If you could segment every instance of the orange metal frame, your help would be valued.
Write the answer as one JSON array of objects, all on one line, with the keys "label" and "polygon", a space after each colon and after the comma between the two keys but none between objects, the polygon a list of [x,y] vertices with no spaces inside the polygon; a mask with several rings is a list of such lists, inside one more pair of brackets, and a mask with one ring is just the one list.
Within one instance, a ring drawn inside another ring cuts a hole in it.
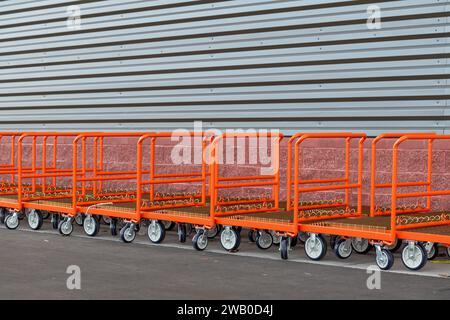
[{"label": "orange metal frame", "polygon": [[[17,209],[30,208],[58,213],[70,213],[70,208],[54,204],[47,204],[38,202],[38,200],[53,200],[70,199],[72,195],[72,191],[70,187],[61,190],[57,184],[58,178],[68,177],[72,177],[72,168],[64,169],[58,169],[58,139],[64,137],[70,137],[75,138],[79,133],[67,132],[69,133],[25,133],[21,135],[18,141],[18,201],[19,205]],[[23,163],[25,159],[23,151],[23,144],[26,139],[31,139],[31,167],[25,167]],[[50,166],[48,165],[47,152],[49,145],[53,150],[52,157]],[[38,155],[37,151],[39,145],[42,149],[41,165],[38,164]],[[31,185],[25,186],[26,180],[31,180]],[[49,138],[53,139],[53,143],[49,144]]]},{"label": "orange metal frame", "polygon": [[[114,208],[114,204],[129,203],[136,203],[136,190],[122,191],[118,191],[104,190],[103,185],[104,181],[137,181],[137,170],[122,171],[104,170],[104,138],[140,138],[144,133],[84,133],[77,136],[73,142],[72,200],[72,208],[69,216],[74,217],[79,213],[86,213],[130,220],[134,220],[136,216],[135,210],[118,210]],[[92,162],[88,157],[87,144],[92,139]],[[81,167],[78,159],[79,151],[79,146],[81,150]],[[91,193],[92,198],[87,199],[88,193]],[[100,205],[110,204],[109,207]]]},{"label": "orange metal frame", "polygon": [[[13,196],[18,194],[19,190],[17,184],[17,177],[18,171],[16,155],[17,145],[17,141],[20,136],[20,133],[12,132],[0,132],[0,146],[2,154],[6,144],[9,144],[8,151],[10,158],[9,163],[4,163],[0,164],[0,196]],[[15,209],[19,208],[18,202],[11,202],[0,200],[0,207]],[[10,142],[4,144],[5,138],[9,138]]]},{"label": "orange metal frame", "polygon": [[[372,162],[371,169],[371,181],[370,204],[370,213],[371,217],[380,216],[391,216],[391,210],[380,210],[376,205],[376,191],[379,189],[385,189],[392,188],[392,183],[377,184],[376,176],[377,168],[377,146],[380,141],[387,140],[391,140],[395,139],[394,142],[399,138],[406,135],[422,136],[425,137],[430,136],[430,134],[418,133],[388,133],[380,135],[372,141],[371,161]],[[428,151],[429,155],[428,160],[428,172],[427,181],[421,182],[403,182],[398,184],[398,187],[427,187],[427,191],[431,191],[432,165],[432,158],[433,146],[431,141],[428,142]],[[431,209],[431,197],[429,196],[425,207],[421,208],[419,207],[415,209],[405,209],[397,210],[397,214],[402,214],[418,212],[429,212]]]},{"label": "orange metal frame", "polygon": [[[211,184],[211,193],[210,214],[217,224],[229,226],[242,227],[253,229],[266,230],[270,230],[292,234],[296,234],[296,228],[291,222],[287,223],[282,223],[275,219],[244,219],[245,215],[260,213],[276,213],[280,212],[279,201],[280,177],[279,167],[280,151],[280,144],[284,136],[280,133],[275,134],[271,133],[263,135],[256,133],[225,133],[214,140],[211,150],[211,159],[210,170],[212,174]],[[276,172],[272,175],[240,176],[221,176],[219,160],[220,143],[224,143],[225,139],[248,138],[261,138],[261,137],[273,139],[274,144],[272,150],[275,156],[277,168]],[[271,195],[260,199],[245,199],[223,200],[219,195],[219,190],[238,188],[252,187],[265,186],[271,188]],[[231,209],[224,212],[220,209],[226,206],[233,206],[238,209]],[[264,205],[272,202],[272,208]],[[261,206],[254,208],[250,207],[258,204]],[[241,216],[243,219],[236,219],[235,216]],[[248,209],[240,209],[244,206],[248,206]]]},{"label": "orange metal frame", "polygon": [[[417,232],[422,228],[429,228],[450,225],[450,214],[442,213],[439,221],[420,222],[404,225],[400,225],[398,219],[398,215],[402,212],[397,209],[398,200],[401,199],[427,197],[427,210],[423,210],[425,213],[431,211],[431,198],[437,196],[446,196],[450,195],[450,190],[432,190],[432,160],[433,143],[437,140],[450,140],[450,135],[436,135],[432,134],[426,135],[423,134],[419,135],[406,135],[397,140],[393,147],[393,160],[392,183],[391,223],[392,227],[392,233],[401,239],[410,240],[431,242],[444,244],[450,247],[450,234],[445,235],[437,234],[433,234],[425,232]],[[400,193],[398,189],[404,187],[404,183],[398,181],[398,172],[399,148],[404,142],[413,140],[428,140],[428,176],[427,191]],[[416,231],[410,231],[414,229]]]},{"label": "orange metal frame", "polygon": [[[210,176],[207,165],[208,147],[214,138],[213,134],[202,132],[181,132],[179,133],[152,133],[143,135],[138,142],[137,151],[137,156],[138,160],[137,164],[137,207],[135,221],[142,219],[161,220],[198,225],[203,226],[209,229],[215,225],[212,217],[206,217],[198,215],[184,215],[179,212],[171,214],[170,209],[194,207],[206,207],[208,199],[207,180]],[[202,156],[202,162],[200,172],[196,171],[191,172],[168,174],[163,174],[156,172],[156,147],[158,139],[170,137],[189,137],[194,139],[198,138],[201,140]],[[181,183],[186,184],[196,183],[201,185],[201,192],[197,195],[158,195],[155,191],[155,185],[172,185]],[[144,154],[144,143],[150,140],[150,161],[148,170],[144,170],[143,156]],[[149,193],[144,190],[146,186],[149,187]],[[146,175],[150,178],[145,180]],[[144,196],[148,195],[147,200]]]}]

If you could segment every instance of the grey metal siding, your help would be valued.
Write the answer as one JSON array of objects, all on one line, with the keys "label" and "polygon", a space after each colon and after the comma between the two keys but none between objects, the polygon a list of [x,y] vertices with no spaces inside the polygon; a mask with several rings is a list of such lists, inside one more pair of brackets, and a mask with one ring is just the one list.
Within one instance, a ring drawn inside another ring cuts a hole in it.
[{"label": "grey metal siding", "polygon": [[[102,1],[7,0],[0,2],[0,130],[166,130],[192,127],[194,121],[203,121],[205,127],[232,128],[279,128],[288,134],[300,131],[363,131],[373,134],[390,131],[422,131],[449,132],[450,126],[449,55],[449,29],[450,0],[357,1],[329,0],[275,0],[181,1],[177,0],[133,1],[106,0]],[[367,7],[376,3],[382,10],[382,28],[378,30],[367,29]],[[80,5],[82,16],[82,29],[73,31],[67,28],[67,6]]]}]

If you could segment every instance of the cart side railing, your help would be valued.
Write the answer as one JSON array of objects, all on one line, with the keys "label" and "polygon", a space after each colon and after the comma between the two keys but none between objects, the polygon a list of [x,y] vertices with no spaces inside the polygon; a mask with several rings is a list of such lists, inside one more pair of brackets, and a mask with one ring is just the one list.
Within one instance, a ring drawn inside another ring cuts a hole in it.
[{"label": "cart side railing", "polygon": [[[363,146],[367,137],[365,134],[349,133],[311,133],[307,134],[300,134],[292,138],[289,149],[292,149],[292,145],[295,141],[294,148],[293,165],[292,162],[292,153],[289,154],[288,163],[288,171],[294,169],[294,177],[293,181],[294,189],[294,194],[292,198],[292,178],[288,178],[288,202],[294,213],[294,223],[317,221],[350,217],[357,217],[362,215],[363,159]],[[302,144],[306,141],[312,139],[341,139],[345,141],[345,173],[343,178],[335,179],[326,179],[304,180],[301,177],[300,162],[300,153]],[[300,202],[300,195],[315,192],[336,191],[339,190],[345,190],[345,197],[344,201],[333,200],[333,203],[315,204],[311,204]],[[351,142],[359,138],[358,147],[357,182],[353,183],[350,176],[351,165],[350,162]],[[355,210],[350,208],[350,190],[357,190],[357,205]],[[318,210],[324,213],[305,215],[305,212]],[[320,186],[307,187],[304,185],[316,185],[321,184]],[[328,211],[324,208],[332,208]],[[292,172],[288,172],[289,177]],[[293,203],[290,202],[293,197]],[[344,209],[337,210],[340,207]]]},{"label": "cart side railing", "polygon": [[[370,214],[372,217],[379,216],[390,216],[392,211],[387,208],[383,208],[377,205],[376,196],[377,190],[382,189],[388,189],[392,188],[392,181],[389,183],[377,183],[377,146],[382,141],[389,140],[393,140],[393,144],[398,139],[405,135],[424,136],[424,137],[434,135],[434,133],[386,133],[377,137],[372,141],[371,160],[371,180],[370,203]],[[429,192],[431,189],[431,179],[432,157],[433,147],[430,141],[428,143],[428,169],[429,167],[427,181],[407,182],[398,183],[398,187],[426,187]],[[422,207],[418,205],[414,208],[397,209],[397,214],[404,214],[418,212],[431,211],[431,197],[428,195],[426,205]]]},{"label": "cart side railing", "polygon": [[0,163],[0,195],[14,195],[18,193],[17,180],[18,169],[17,164],[17,141],[21,134],[16,132],[0,132],[0,152],[7,155],[8,160]]},{"label": "cart side railing", "polygon": [[[431,210],[431,198],[439,196],[446,196],[450,195],[450,189],[440,190],[432,190],[432,154],[434,142],[438,140],[450,140],[450,135],[421,134],[419,135],[405,135],[398,139],[393,146],[392,175],[391,221],[391,231],[394,236],[398,230],[413,229],[450,225],[450,212],[445,212],[429,213]],[[400,192],[399,190],[403,185],[398,176],[399,152],[400,146],[407,141],[419,141],[424,140],[428,141],[428,158],[429,164],[428,171],[429,183],[426,191],[412,192]],[[427,206],[430,206],[430,209],[410,215],[402,216],[400,210],[398,210],[398,200],[403,199],[422,198],[427,197]],[[449,235],[441,242],[447,243]],[[428,212],[428,214],[420,214],[424,212]]]}]

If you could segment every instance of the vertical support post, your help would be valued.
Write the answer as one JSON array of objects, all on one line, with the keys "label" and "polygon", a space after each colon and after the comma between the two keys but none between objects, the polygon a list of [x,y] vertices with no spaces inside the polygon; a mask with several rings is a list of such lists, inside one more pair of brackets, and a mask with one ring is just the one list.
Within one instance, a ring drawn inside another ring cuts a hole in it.
[{"label": "vertical support post", "polygon": [[[346,164],[345,165],[345,182],[348,186],[350,182],[350,152],[351,138],[347,138],[346,141],[345,154],[346,152],[345,160]],[[345,205],[346,209],[349,209],[350,201],[350,189],[346,188],[348,189],[345,189]]]}]

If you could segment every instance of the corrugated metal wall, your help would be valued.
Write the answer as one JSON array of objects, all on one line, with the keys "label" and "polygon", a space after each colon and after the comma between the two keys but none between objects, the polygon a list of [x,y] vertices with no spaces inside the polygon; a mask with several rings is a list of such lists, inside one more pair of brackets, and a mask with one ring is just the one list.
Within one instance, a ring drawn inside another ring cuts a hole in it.
[{"label": "corrugated metal wall", "polygon": [[[375,134],[388,131],[423,131],[450,132],[449,49],[450,0],[359,1],[327,0],[256,0],[208,1],[158,0],[55,1],[6,0],[0,2],[0,129],[41,130],[65,129],[114,130],[164,130],[184,127],[191,128],[194,120],[203,120],[205,127],[280,128],[287,134],[299,131],[360,130]],[[374,31],[367,28],[367,7],[376,3],[382,10],[382,28]],[[81,5],[82,29],[73,30],[67,28],[67,8],[71,5]]]}]

